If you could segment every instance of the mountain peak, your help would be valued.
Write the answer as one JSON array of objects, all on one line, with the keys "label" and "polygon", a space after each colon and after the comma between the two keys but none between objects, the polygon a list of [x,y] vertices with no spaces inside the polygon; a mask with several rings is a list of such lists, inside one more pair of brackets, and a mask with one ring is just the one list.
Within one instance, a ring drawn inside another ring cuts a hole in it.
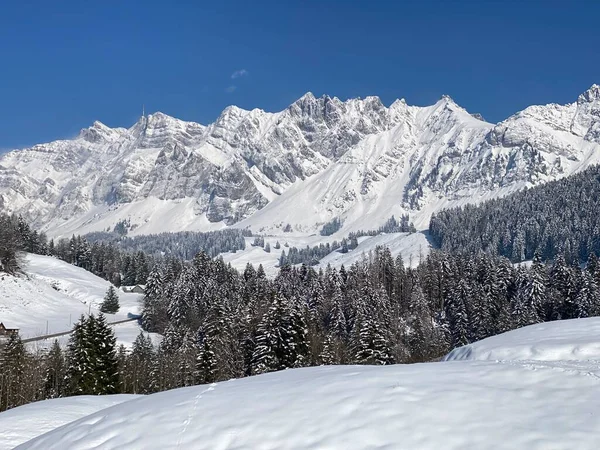
[{"label": "mountain peak", "polygon": [[293,103],[296,103],[304,101],[311,101],[317,99],[311,91],[308,91],[297,100]]},{"label": "mountain peak", "polygon": [[81,129],[78,137],[84,139],[89,142],[96,143],[110,140],[114,135],[117,132],[101,122],[96,120],[90,127]]},{"label": "mountain peak", "polygon": [[178,121],[180,120],[159,111],[156,112],[147,116],[148,122],[154,122],[152,121],[159,122],[173,120]]},{"label": "mountain peak", "polygon": [[96,120],[96,121],[93,122],[92,127],[93,128],[105,130],[110,130],[110,127],[109,127],[101,122]]},{"label": "mountain peak", "polygon": [[452,97],[446,94],[445,94],[443,95],[442,95],[439,101],[440,102],[456,104],[456,103],[452,98]]},{"label": "mountain peak", "polygon": [[580,95],[578,99],[578,103],[589,102],[595,101],[596,100],[600,100],[600,85],[596,84],[593,84],[589,89]]}]

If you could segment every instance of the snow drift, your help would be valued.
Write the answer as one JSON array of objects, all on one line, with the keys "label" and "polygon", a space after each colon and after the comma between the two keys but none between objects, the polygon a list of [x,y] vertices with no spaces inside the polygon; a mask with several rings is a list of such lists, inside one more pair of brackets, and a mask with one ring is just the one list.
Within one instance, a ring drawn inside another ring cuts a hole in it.
[{"label": "snow drift", "polygon": [[490,337],[474,343],[455,349],[444,358],[447,361],[470,360],[504,360],[523,361],[527,360],[546,361],[555,361],[600,360],[600,317],[568,320],[542,323],[521,328],[499,335]]},{"label": "snow drift", "polygon": [[0,450],[8,450],[33,438],[95,412],[120,403],[139,397],[135,395],[110,395],[108,396],[83,396],[46,400],[26,405],[3,412],[0,415]]}]

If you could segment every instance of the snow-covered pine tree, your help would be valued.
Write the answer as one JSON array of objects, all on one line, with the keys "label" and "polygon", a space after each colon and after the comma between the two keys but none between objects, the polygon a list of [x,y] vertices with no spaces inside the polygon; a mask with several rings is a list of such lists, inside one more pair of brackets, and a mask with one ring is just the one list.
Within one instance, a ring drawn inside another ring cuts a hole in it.
[{"label": "snow-covered pine tree", "polygon": [[409,326],[408,345],[412,360],[420,362],[427,359],[432,342],[433,334],[433,329],[432,316],[428,305],[420,285],[418,283],[413,286],[409,310],[408,324]]},{"label": "snow-covered pine tree", "polygon": [[189,330],[184,334],[181,346],[177,349],[176,356],[178,363],[178,372],[177,387],[191,386],[195,384],[196,363],[198,355],[198,349],[192,332]]},{"label": "snow-covered pine tree", "polygon": [[57,340],[55,340],[51,348],[45,358],[44,364],[45,368],[44,385],[44,398],[56,398],[61,397],[64,393],[64,384],[66,372],[66,364],[63,352]]},{"label": "snow-covered pine tree", "polygon": [[598,302],[599,298],[598,287],[592,275],[587,271],[583,271],[581,276],[579,290],[576,298],[577,314],[577,318],[584,318],[596,314],[598,311]]},{"label": "snow-covered pine tree", "polygon": [[133,343],[129,366],[130,370],[130,374],[132,381],[132,393],[137,394],[148,394],[152,392],[151,374],[152,370],[152,364],[155,358],[156,358],[151,338],[140,332]]},{"label": "snow-covered pine tree", "polygon": [[199,384],[206,384],[216,382],[218,375],[218,367],[217,358],[213,350],[213,346],[211,343],[211,338],[201,333],[200,334],[199,339],[200,341],[195,370],[196,380]]},{"label": "snow-covered pine tree", "polygon": [[258,326],[256,338],[256,346],[252,360],[252,373],[256,374],[296,367],[303,367],[306,363],[309,350],[306,324],[300,313],[294,308],[290,306],[282,295],[276,293],[270,307]]},{"label": "snow-covered pine tree", "polygon": [[551,286],[559,293],[561,305],[557,305],[558,313],[558,318],[565,319],[570,319],[578,316],[576,278],[571,268],[567,265],[566,260],[563,254],[559,254],[556,258],[550,272]]},{"label": "snow-covered pine tree", "polygon": [[545,265],[541,262],[541,254],[537,251],[534,255],[533,263],[529,271],[527,282],[525,289],[525,298],[528,317],[528,321],[531,323],[538,323],[543,313],[543,305],[547,298],[547,291],[546,287],[548,283]]},{"label": "snow-covered pine tree", "polygon": [[66,374],[66,390],[69,395],[93,394],[94,385],[91,378],[93,371],[91,360],[92,356],[89,352],[90,345],[86,331],[87,319],[82,315],[79,321],[74,325],[74,329],[70,336],[66,354],[67,369]]},{"label": "snow-covered pine tree", "polygon": [[469,322],[467,312],[466,303],[470,302],[470,290],[466,281],[461,279],[455,289],[450,292],[449,297],[446,302],[446,318],[448,322],[448,326],[450,335],[450,344],[452,348],[459,347],[468,344],[468,324]]},{"label": "snow-covered pine tree", "polygon": [[164,302],[162,297],[163,293],[163,284],[164,282],[162,272],[159,266],[155,265],[149,275],[145,287],[142,314],[142,324],[145,330],[152,332],[163,332],[166,325],[166,302]]},{"label": "snow-covered pine tree", "polygon": [[358,364],[379,365],[385,365],[394,363],[388,341],[385,336],[385,333],[381,326],[374,317],[364,316],[361,314],[354,325],[357,329],[354,350],[354,362]]},{"label": "snow-covered pine tree", "polygon": [[323,344],[323,348],[319,356],[321,366],[322,365],[332,365],[340,363],[339,359],[336,354],[336,346],[335,339],[330,331],[326,336]]},{"label": "snow-covered pine tree", "polygon": [[119,371],[116,340],[113,330],[107,323],[104,315],[101,312],[97,317],[89,316],[85,330],[88,335],[88,343],[87,352],[92,356],[91,367],[94,384],[93,394],[97,395],[114,394],[119,393]]},{"label": "snow-covered pine tree", "polygon": [[0,361],[2,361],[2,367],[0,371],[0,411],[15,407],[25,403],[24,398],[24,393],[26,382],[25,378],[28,356],[26,352],[24,344],[18,334],[12,334],[7,343],[0,347]]},{"label": "snow-covered pine tree", "polygon": [[105,296],[100,308],[101,313],[113,314],[117,313],[120,307],[119,304],[119,298],[117,294],[116,289],[111,285],[108,289]]}]

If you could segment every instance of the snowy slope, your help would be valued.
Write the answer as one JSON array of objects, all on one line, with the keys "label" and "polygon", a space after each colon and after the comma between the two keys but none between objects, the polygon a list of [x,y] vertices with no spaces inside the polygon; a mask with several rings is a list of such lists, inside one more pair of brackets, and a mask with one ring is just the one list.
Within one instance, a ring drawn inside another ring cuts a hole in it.
[{"label": "snowy slope", "polygon": [[[600,422],[600,360],[595,352],[578,353],[577,348],[588,345],[600,319],[557,322],[544,332],[538,325],[496,336],[497,347],[511,348],[514,344],[531,347],[527,354],[535,358],[534,348],[539,344],[546,346],[545,356],[552,353],[552,335],[559,355],[565,355],[570,360],[552,361],[520,361],[521,351],[503,353],[507,359],[479,361],[459,361],[378,367],[368,366],[335,366],[290,370],[237,380],[163,392],[102,410],[23,444],[19,449],[115,449],[128,448],[153,449],[176,448],[212,449],[306,449],[310,448],[351,449],[383,448],[396,449],[598,449]],[[523,343],[523,334],[530,337]]]},{"label": "snowy slope", "polygon": [[[25,275],[15,276],[3,274],[0,278],[0,321],[9,326],[20,328],[20,334],[22,338],[32,337],[69,330],[82,314],[97,313],[110,283],[84,270],[52,257],[28,254],[26,260]],[[128,313],[139,314],[141,295],[119,292],[120,309],[117,314],[106,314],[107,321],[111,322],[128,319]],[[130,346],[141,330],[135,321],[117,325],[113,328],[119,342]],[[67,340],[68,336],[61,340]]]},{"label": "snowy slope", "polygon": [[[419,262],[420,257],[427,257],[431,247],[425,234],[420,232],[411,234],[405,233],[396,233],[382,234],[375,236],[366,236],[358,238],[359,246],[345,254],[335,251],[324,257],[315,268],[324,268],[328,265],[339,269],[343,265],[348,268],[354,263],[368,257],[370,252],[374,252],[377,246],[382,246],[390,249],[392,256],[402,255],[405,265],[415,267]],[[287,243],[291,247],[303,248],[307,246],[312,247],[328,243],[332,244],[334,240],[340,241],[343,236],[337,237],[340,233],[326,237],[318,235],[306,236],[292,236],[285,234],[277,236],[268,236],[264,238],[266,244],[270,244],[271,250],[268,254],[262,247],[255,247],[251,245],[253,238],[246,238],[246,249],[222,254],[224,261],[239,271],[243,271],[247,263],[251,263],[256,267],[261,263],[267,276],[274,277],[279,271],[279,261],[282,251],[288,252],[288,248],[283,245]],[[275,248],[277,241],[281,246],[280,250]]]},{"label": "snowy slope", "polygon": [[492,337],[455,349],[444,358],[448,361],[471,360],[521,360],[554,361],[600,360],[600,317],[577,319],[543,323],[525,327]]},{"label": "snowy slope", "polygon": [[48,400],[32,403],[0,413],[0,450],[9,450],[38,436],[93,413],[104,409],[139,397],[138,395],[124,395],[90,396],[81,396]]},{"label": "snowy slope", "polygon": [[226,226],[251,227],[254,232],[277,235],[288,222],[300,235],[311,236],[326,222],[336,217],[344,219],[343,234],[353,230],[378,228],[389,216],[410,212],[418,229],[426,229],[431,213],[445,206],[476,202],[574,173],[600,160],[600,86],[594,85],[572,104],[532,106],[495,125],[476,119],[446,95],[434,105],[423,107],[411,106],[401,99],[386,107],[377,97],[347,100],[306,94],[284,110],[273,114],[260,110],[245,111],[234,106],[226,108],[215,122],[207,126],[179,120],[159,112],[142,118],[129,129],[112,129],[96,121],[72,140],[58,141],[8,153],[0,157],[0,209],[20,213],[54,237],[113,228],[118,221],[129,218],[133,226],[132,235],[166,231],[221,229]]}]

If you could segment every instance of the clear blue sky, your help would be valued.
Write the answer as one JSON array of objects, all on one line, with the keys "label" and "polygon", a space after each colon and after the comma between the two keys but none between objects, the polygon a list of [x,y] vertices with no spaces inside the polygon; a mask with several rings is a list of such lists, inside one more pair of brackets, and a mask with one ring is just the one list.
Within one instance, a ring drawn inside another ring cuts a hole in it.
[{"label": "clear blue sky", "polygon": [[446,93],[471,112],[481,112],[489,121],[499,121],[532,103],[571,102],[593,83],[600,83],[600,1],[462,1],[269,1],[251,0],[207,2],[199,1],[50,1],[4,0],[0,12],[0,149],[8,149],[75,135],[79,129],[99,120],[111,126],[131,126],[140,115],[143,103],[150,112],[159,110],[179,118],[211,123],[228,104],[273,111],[282,109],[306,91],[343,98],[378,94],[386,104],[404,96],[410,104],[427,105]]}]

